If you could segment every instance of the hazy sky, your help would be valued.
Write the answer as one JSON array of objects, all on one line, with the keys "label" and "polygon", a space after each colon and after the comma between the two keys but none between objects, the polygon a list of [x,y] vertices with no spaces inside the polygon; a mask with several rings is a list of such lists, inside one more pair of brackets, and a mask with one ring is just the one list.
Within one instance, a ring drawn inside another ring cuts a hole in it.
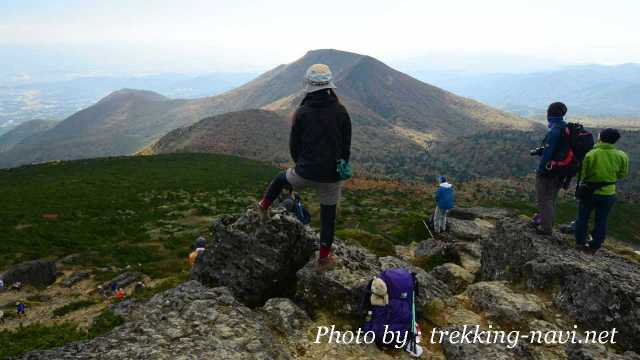
[{"label": "hazy sky", "polygon": [[311,49],[334,48],[368,54],[400,67],[498,71],[503,68],[532,68],[565,64],[640,62],[640,0],[466,0],[322,1],[234,0],[230,1],[154,0],[1,0],[0,8],[0,65],[18,70],[31,66],[46,69],[88,69],[109,71],[120,68],[126,71],[260,71],[281,63],[291,62]]}]

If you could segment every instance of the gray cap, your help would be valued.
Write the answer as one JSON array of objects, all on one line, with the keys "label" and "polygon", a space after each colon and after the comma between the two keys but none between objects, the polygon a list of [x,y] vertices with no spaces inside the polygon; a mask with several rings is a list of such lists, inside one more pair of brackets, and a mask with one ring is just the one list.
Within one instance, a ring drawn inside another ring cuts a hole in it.
[{"label": "gray cap", "polygon": [[309,67],[305,75],[305,85],[304,92],[309,93],[325,89],[335,89],[336,87],[332,80],[332,73],[328,65],[322,64],[315,64]]}]

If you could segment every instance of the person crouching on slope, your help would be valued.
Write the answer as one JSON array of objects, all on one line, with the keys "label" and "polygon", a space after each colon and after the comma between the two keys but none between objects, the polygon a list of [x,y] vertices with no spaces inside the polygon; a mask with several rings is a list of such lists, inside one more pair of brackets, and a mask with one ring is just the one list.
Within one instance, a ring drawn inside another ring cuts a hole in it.
[{"label": "person crouching on slope", "polygon": [[447,221],[447,213],[454,205],[454,191],[452,186],[447,180],[445,176],[439,176],[438,179],[439,185],[437,189],[435,197],[436,203],[436,207],[434,215],[434,229],[435,233],[440,233],[446,231]]},{"label": "person crouching on slope", "polygon": [[274,178],[262,199],[257,205],[263,219],[268,218],[268,209],[284,188],[290,186],[297,190],[306,187],[314,188],[318,195],[321,211],[320,249],[318,263],[321,268],[336,262],[331,253],[335,230],[336,209],[341,193],[341,178],[337,170],[337,163],[341,160],[348,163],[350,157],[351,135],[351,122],[348,112],[336,96],[330,68],[323,64],[314,64],[308,68],[305,77],[305,97],[294,114],[290,136],[290,154],[296,166],[281,173]]},{"label": "person crouching on slope", "polygon": [[[587,187],[585,194],[579,195],[578,215],[575,229],[576,245],[578,249],[593,254],[601,247],[606,237],[608,218],[610,212],[616,200],[616,182],[629,174],[629,159],[627,154],[616,148],[615,144],[621,136],[617,130],[608,128],[599,133],[599,140],[594,149],[588,152],[583,162],[579,176],[580,185]],[[587,244],[586,239],[590,215],[595,209],[595,225],[592,234],[593,241]]]}]

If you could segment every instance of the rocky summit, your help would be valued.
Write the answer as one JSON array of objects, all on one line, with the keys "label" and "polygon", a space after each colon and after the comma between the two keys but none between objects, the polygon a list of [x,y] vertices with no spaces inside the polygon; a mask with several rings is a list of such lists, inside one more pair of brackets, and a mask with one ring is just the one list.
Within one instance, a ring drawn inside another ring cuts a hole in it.
[{"label": "rocky summit", "polygon": [[528,230],[524,220],[510,218],[499,222],[493,237],[483,242],[482,263],[482,278],[491,280],[500,279],[523,283],[528,289],[548,291],[556,306],[587,328],[594,330],[609,330],[615,327],[619,332],[619,342],[624,347],[636,351],[640,351],[640,265],[605,249],[599,251],[595,257],[576,251],[560,238],[539,236]]},{"label": "rocky summit", "polygon": [[[193,267],[191,280],[145,301],[124,301],[111,309],[126,319],[125,323],[100,337],[54,349],[24,354],[22,359],[410,359],[405,351],[380,351],[375,345],[314,343],[318,326],[334,326],[341,331],[354,330],[363,323],[362,301],[365,288],[373,276],[386,269],[401,267],[417,274],[420,285],[416,300],[418,313],[423,331],[424,359],[453,360],[475,359],[582,360],[638,360],[640,292],[640,265],[606,250],[592,256],[575,251],[564,238],[540,236],[529,230],[525,221],[510,213],[497,209],[474,208],[452,210],[452,226],[449,233],[406,248],[402,259],[394,256],[379,257],[354,242],[335,239],[336,265],[320,272],[316,265],[318,234],[282,211],[276,211],[263,222],[253,208],[240,215],[222,217],[214,225],[215,237]],[[436,345],[427,344],[430,330],[462,332],[471,327],[483,331],[567,331],[576,329],[576,338],[583,340],[586,331],[619,329],[616,346],[570,343],[541,344],[522,340],[516,343],[459,343],[446,336]],[[444,259],[444,263],[432,264],[433,259]]]}]

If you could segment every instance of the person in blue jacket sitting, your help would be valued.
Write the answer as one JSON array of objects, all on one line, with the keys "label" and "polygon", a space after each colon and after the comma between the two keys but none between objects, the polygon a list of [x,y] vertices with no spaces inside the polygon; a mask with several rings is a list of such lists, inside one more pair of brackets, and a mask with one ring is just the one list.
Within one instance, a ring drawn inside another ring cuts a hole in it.
[{"label": "person in blue jacket sitting", "polygon": [[454,190],[452,185],[447,180],[445,176],[439,176],[438,179],[439,185],[436,192],[435,198],[437,206],[434,215],[434,232],[439,233],[446,231],[447,214],[450,209],[454,207]]}]

